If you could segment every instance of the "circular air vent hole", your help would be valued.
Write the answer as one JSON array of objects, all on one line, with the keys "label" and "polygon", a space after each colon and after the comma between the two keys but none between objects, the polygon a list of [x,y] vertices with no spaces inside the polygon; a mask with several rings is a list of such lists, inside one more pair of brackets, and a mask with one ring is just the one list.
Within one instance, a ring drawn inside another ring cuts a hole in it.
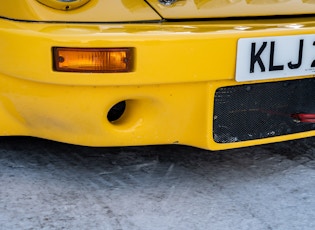
[{"label": "circular air vent hole", "polygon": [[126,101],[122,101],[120,102],[119,102],[113,106],[111,108],[108,112],[107,114],[107,118],[109,122],[113,122],[119,119],[120,118],[121,118],[125,111],[126,107]]}]

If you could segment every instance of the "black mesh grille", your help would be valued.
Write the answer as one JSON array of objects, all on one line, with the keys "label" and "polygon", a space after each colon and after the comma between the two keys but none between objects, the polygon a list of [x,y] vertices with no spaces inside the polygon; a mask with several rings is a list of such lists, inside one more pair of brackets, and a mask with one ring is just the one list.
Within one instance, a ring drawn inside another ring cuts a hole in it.
[{"label": "black mesh grille", "polygon": [[315,124],[309,123],[301,123],[296,121],[292,118],[292,114],[301,113],[315,113],[315,79],[306,79],[245,85],[223,87],[216,90],[215,97],[214,115],[213,119],[214,139],[217,143],[226,143],[257,139],[295,133],[307,131],[315,129]]}]

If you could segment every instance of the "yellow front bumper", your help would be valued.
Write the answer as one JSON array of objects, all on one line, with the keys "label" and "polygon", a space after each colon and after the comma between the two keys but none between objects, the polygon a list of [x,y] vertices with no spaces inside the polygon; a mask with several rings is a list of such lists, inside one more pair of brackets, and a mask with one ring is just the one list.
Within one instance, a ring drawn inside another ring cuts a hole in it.
[{"label": "yellow front bumper", "polygon": [[[0,135],[30,135],[75,144],[95,146],[115,146],[161,144],[185,144],[213,150],[233,148],[305,137],[315,135],[314,131],[240,142],[222,144],[214,142],[212,129],[213,121],[214,93],[218,87],[240,84],[234,80],[237,42],[239,38],[304,34],[315,33],[315,18],[302,19],[251,21],[219,21],[183,23],[111,24],[65,24],[18,22],[0,19]],[[52,68],[52,50],[54,46],[63,47],[134,47],[136,59],[134,73],[68,73],[54,72]],[[107,120],[107,112],[119,101],[126,101],[126,110],[121,118],[113,123]],[[297,30],[292,25],[301,25]]]}]

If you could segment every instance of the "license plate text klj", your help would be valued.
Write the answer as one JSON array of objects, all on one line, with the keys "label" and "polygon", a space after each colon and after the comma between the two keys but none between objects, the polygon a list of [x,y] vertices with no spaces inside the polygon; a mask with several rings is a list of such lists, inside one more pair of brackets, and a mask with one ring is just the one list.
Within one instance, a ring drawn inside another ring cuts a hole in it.
[{"label": "license plate text klj", "polygon": [[315,35],[300,35],[298,36],[281,36],[273,37],[247,38],[239,39],[237,49],[236,72],[236,81],[240,82],[290,77],[310,75],[315,74]]}]

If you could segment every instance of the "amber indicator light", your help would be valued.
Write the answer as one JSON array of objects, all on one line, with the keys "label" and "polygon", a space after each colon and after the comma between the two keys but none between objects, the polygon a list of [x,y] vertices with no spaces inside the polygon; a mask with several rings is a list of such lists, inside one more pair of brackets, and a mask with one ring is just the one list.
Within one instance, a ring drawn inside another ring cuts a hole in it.
[{"label": "amber indicator light", "polygon": [[133,48],[75,48],[53,47],[53,66],[55,71],[62,72],[80,72],[103,73],[128,72],[131,72],[133,67]]}]

